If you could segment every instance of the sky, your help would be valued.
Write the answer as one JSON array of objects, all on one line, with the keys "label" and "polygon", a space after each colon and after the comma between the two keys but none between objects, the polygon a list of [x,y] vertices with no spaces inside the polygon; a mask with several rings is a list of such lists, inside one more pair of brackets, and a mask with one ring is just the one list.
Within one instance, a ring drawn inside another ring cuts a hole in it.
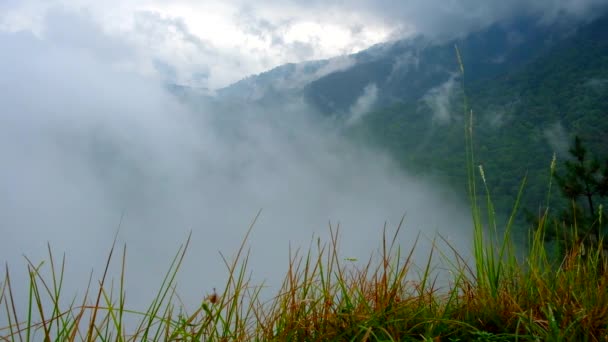
[{"label": "sky", "polygon": [[[215,287],[221,287],[227,276],[220,253],[230,259],[237,250],[254,216],[263,210],[245,247],[251,248],[251,265],[255,281],[278,285],[286,267],[289,248],[305,247],[317,236],[328,240],[329,226],[342,228],[341,256],[365,261],[379,246],[383,225],[392,231],[405,214],[405,226],[399,241],[407,251],[420,231],[425,236],[413,259],[425,263],[434,234],[440,233],[465,255],[470,251],[468,204],[453,190],[432,179],[406,174],[383,152],[351,144],[322,123],[303,101],[269,104],[263,107],[180,101],[163,87],[167,81],[214,89],[282,63],[329,57],[352,52],[383,40],[422,32],[439,36],[449,32],[462,32],[495,19],[507,11],[542,11],[540,5],[524,6],[524,1],[514,1],[512,7],[471,1],[455,2],[413,1],[405,3],[394,1],[259,1],[254,5],[238,0],[218,2],[186,1],[24,1],[0,1],[0,177],[0,261],[9,263],[14,283],[26,282],[24,254],[35,262],[45,259],[47,244],[66,259],[66,293],[82,293],[92,269],[97,280],[116,231],[119,245],[127,244],[127,301],[137,307],[149,304],[174,253],[192,232],[192,243],[179,280],[180,295],[195,302]],[[601,2],[591,0],[572,3],[546,0],[542,10],[548,20],[560,11],[582,16]],[[351,107],[351,119],[360,118],[378,95],[378,88],[370,83]]]},{"label": "sky", "polygon": [[221,88],[252,74],[256,74],[285,63],[328,58],[356,52],[381,42],[421,34],[438,37],[454,37],[514,15],[535,14],[549,21],[561,17],[590,18],[601,7],[606,7],[606,0],[539,0],[535,1],[423,0],[354,0],[350,1],[334,0],[273,0],[249,1],[237,0],[215,1],[183,0],[166,1],[150,0],[101,1],[83,0],[3,0],[0,4],[0,29],[7,31],[27,30],[48,41],[77,47],[106,59],[119,67],[136,70],[144,74],[161,74],[170,81],[208,89]]}]

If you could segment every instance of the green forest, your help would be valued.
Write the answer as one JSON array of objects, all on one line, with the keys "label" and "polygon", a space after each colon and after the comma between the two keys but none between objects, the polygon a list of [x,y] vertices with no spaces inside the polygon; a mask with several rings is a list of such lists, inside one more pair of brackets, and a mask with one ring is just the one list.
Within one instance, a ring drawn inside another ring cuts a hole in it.
[{"label": "green forest", "polygon": [[[476,70],[475,55],[479,47],[465,40],[461,46],[465,75],[459,78],[459,86],[449,98],[450,122],[438,122],[433,119],[432,109],[421,99],[407,100],[376,111],[368,115],[350,133],[362,140],[369,139],[379,146],[388,149],[406,169],[416,173],[432,175],[459,189],[465,189],[466,179],[464,143],[465,139],[464,125],[471,114],[473,122],[473,138],[477,162],[484,168],[490,190],[498,212],[504,216],[510,212],[522,181],[526,178],[519,219],[520,224],[527,225],[525,212],[539,214],[541,209],[547,206],[547,193],[550,180],[550,166],[553,155],[557,158],[558,172],[563,172],[564,161],[571,159],[568,150],[576,135],[580,137],[591,154],[600,159],[608,157],[608,52],[608,19],[604,18],[595,22],[515,68],[503,72],[497,71]],[[549,203],[558,212],[569,203],[555,187]],[[452,60],[457,61],[455,51]]]}]

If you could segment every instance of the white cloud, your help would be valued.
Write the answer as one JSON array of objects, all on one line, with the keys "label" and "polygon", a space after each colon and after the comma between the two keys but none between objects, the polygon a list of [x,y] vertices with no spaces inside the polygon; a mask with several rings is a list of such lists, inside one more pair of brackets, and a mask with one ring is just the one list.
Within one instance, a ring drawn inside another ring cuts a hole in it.
[{"label": "white cloud", "polygon": [[[123,63],[122,67],[136,69],[141,73],[154,72],[153,61],[161,61],[176,70],[176,82],[211,88],[223,87],[249,75],[262,72],[284,63],[328,58],[355,52],[385,39],[391,30],[382,25],[366,23],[364,18],[344,14],[338,22],[335,15],[320,16],[309,11],[303,11],[296,5],[259,4],[254,7],[235,1],[230,2],[144,1],[97,2],[81,0],[77,1],[51,1],[47,2],[27,1],[5,5],[5,11],[0,16],[0,29],[12,31],[29,30],[55,44],[76,44],[85,49],[95,49],[95,54],[119,53],[121,49],[106,49],[100,40],[86,41],[87,36],[93,34],[98,38],[113,36],[113,45],[118,42],[135,57]],[[192,79],[191,74],[203,73],[207,75],[204,81]],[[63,16],[69,20],[62,23],[55,20]]]},{"label": "white cloud", "polygon": [[568,154],[569,144],[568,135],[561,122],[557,121],[548,127],[543,130],[543,134],[548,143],[555,153],[561,156]]},{"label": "white cloud", "polygon": [[378,89],[375,83],[371,83],[364,88],[362,93],[351,107],[349,112],[349,116],[346,122],[347,125],[352,125],[360,121],[362,117],[368,113],[372,108],[376,101],[378,96]]},{"label": "white cloud", "polygon": [[419,57],[417,53],[410,50],[405,53],[401,55],[396,57],[394,63],[393,63],[391,72],[388,77],[387,82],[389,82],[400,75],[400,74],[404,74],[411,70],[417,70],[419,65],[420,61]]},{"label": "white cloud", "polygon": [[348,70],[350,68],[356,63],[355,59],[349,56],[339,56],[325,61],[307,62],[296,64],[294,72],[286,74],[283,78],[277,78],[279,79],[272,85],[277,88],[286,88],[291,89],[296,88],[300,88],[312,82],[332,73]]},{"label": "white cloud", "polygon": [[344,71],[350,68],[354,65],[356,61],[352,57],[344,55],[345,56],[336,57],[328,60],[327,64],[324,65],[315,72],[314,75],[315,79],[318,79],[327,75],[335,72]]},{"label": "white cloud", "polygon": [[433,113],[433,118],[435,122],[442,124],[450,123],[452,119],[452,115],[450,111],[451,106],[450,103],[455,89],[457,85],[457,74],[452,74],[448,80],[436,87],[431,89],[424,95],[423,100],[431,109]]},{"label": "white cloud", "polygon": [[[161,60],[176,69],[179,82],[202,87],[216,88],[226,86],[249,75],[259,73],[284,63],[329,58],[358,51],[380,42],[410,35],[416,32],[439,36],[455,36],[515,14],[541,14],[547,21],[566,15],[578,18],[590,18],[607,7],[605,0],[584,0],[575,2],[563,0],[488,2],[473,0],[454,2],[420,0],[408,1],[382,0],[325,1],[271,0],[252,2],[243,0],[213,1],[177,0],[173,1],[149,0],[110,0],[104,1],[82,0],[4,1],[0,3],[0,29],[12,31],[27,29],[39,35],[43,32],[48,11],[86,13],[86,17],[74,22],[72,36],[82,28],[91,29],[90,19],[104,33],[121,37],[135,52],[137,59],[122,65],[143,72],[153,72],[152,60]],[[203,80],[189,76],[197,73],[208,75]]]},{"label": "white cloud", "polygon": [[487,112],[484,116],[485,120],[490,127],[494,129],[498,129],[504,126],[505,124],[509,119],[509,117],[505,110],[506,109],[495,109]]}]

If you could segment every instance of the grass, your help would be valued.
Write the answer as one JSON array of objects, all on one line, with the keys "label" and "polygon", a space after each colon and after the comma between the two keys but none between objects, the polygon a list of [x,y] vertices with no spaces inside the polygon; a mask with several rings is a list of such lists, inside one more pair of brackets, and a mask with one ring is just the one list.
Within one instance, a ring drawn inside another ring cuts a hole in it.
[{"label": "grass", "polygon": [[[223,288],[200,300],[201,304],[194,312],[187,312],[175,291],[175,280],[189,245],[189,238],[178,250],[158,289],[156,297],[145,311],[135,311],[126,304],[124,292],[126,247],[122,249],[122,265],[118,283],[109,282],[108,270],[116,249],[115,242],[109,251],[103,276],[94,284],[91,277],[83,297],[67,300],[63,291],[65,260],[57,262],[49,245],[47,261],[39,264],[28,261],[29,284],[12,284],[8,264],[0,285],[0,316],[8,323],[0,329],[0,341],[335,341],[608,341],[608,263],[601,240],[594,248],[573,244],[559,261],[549,255],[544,237],[548,224],[548,208],[541,216],[537,227],[530,235],[526,253],[516,252],[510,236],[519,201],[525,185],[523,181],[511,215],[503,227],[498,224],[482,166],[476,166],[473,151],[472,110],[470,116],[465,129],[470,200],[472,217],[473,261],[469,262],[441,236],[436,237],[425,265],[414,265],[412,257],[415,247],[405,252],[397,243],[403,220],[390,237],[386,226],[381,236],[379,256],[372,256],[362,267],[341,258],[339,248],[340,228],[330,226],[330,241],[314,240],[306,251],[292,249],[282,285],[269,302],[261,300],[262,285],[251,284],[248,266],[249,255],[244,246],[255,223],[254,219],[233,261],[223,257],[229,278]],[[449,282],[439,281],[436,259],[449,266]],[[14,294],[16,287],[28,289],[27,303],[16,302]],[[44,276],[44,268],[50,271],[50,276]]]},{"label": "grass", "polygon": [[[118,284],[108,283],[108,268],[117,248],[113,245],[109,252],[104,273],[94,286],[91,280],[83,297],[71,299],[66,306],[63,291],[65,260],[57,262],[49,245],[47,262],[36,264],[28,260],[29,284],[12,284],[8,265],[0,288],[0,308],[7,325],[0,328],[1,341],[286,341],[346,340],[351,341],[404,341],[413,340],[480,341],[608,341],[608,261],[604,255],[602,240],[593,248],[574,245],[558,263],[548,255],[543,237],[547,220],[547,210],[543,215],[536,230],[531,234],[528,253],[517,258],[510,236],[518,200],[508,221],[500,234],[482,168],[470,167],[470,193],[473,222],[472,230],[474,261],[469,263],[439,235],[435,240],[433,246],[445,243],[449,248],[433,248],[425,265],[413,265],[412,257],[415,247],[404,252],[397,244],[402,224],[389,236],[386,227],[382,233],[380,253],[361,266],[339,257],[339,227],[330,227],[330,241],[315,240],[306,251],[290,251],[290,261],[282,286],[270,301],[261,301],[262,286],[251,284],[248,275],[248,253],[243,249],[256,220],[251,225],[235,258],[231,261],[224,257],[228,280],[224,287],[205,298],[194,312],[187,312],[175,292],[175,279],[188,247],[189,240],[178,250],[158,290],[156,297],[145,311],[134,311],[125,304],[124,290],[126,247],[122,249],[122,267]],[[447,283],[438,283],[438,273],[434,266],[436,257],[448,264],[451,277]],[[17,303],[14,297],[15,286],[28,288],[28,303]],[[477,205],[476,175],[481,179],[485,195],[483,206]],[[50,269],[50,276],[44,277],[42,269]],[[127,319],[138,324],[126,324]]]},{"label": "grass", "polygon": [[[412,260],[414,248],[404,254],[397,244],[401,223],[390,238],[386,228],[382,234],[379,258],[372,257],[361,267],[339,257],[339,227],[330,227],[332,237],[326,243],[316,240],[306,252],[292,251],[282,286],[271,301],[263,302],[260,295],[263,287],[250,284],[247,274],[248,255],[242,245],[233,261],[224,259],[229,278],[224,288],[201,300],[200,308],[189,314],[180,304],[175,292],[175,278],[187,250],[188,240],[178,251],[158,290],[156,297],[144,313],[129,309],[124,300],[124,267],[126,248],[121,251],[123,268],[116,288],[108,281],[107,269],[115,250],[113,245],[107,258],[106,271],[94,287],[91,282],[82,298],[74,299],[66,306],[61,305],[65,259],[57,263],[49,246],[47,263],[36,265],[29,261],[28,301],[24,307],[13,299],[14,288],[8,267],[0,287],[0,305],[8,325],[0,328],[0,341],[268,341],[315,341],[319,340],[378,341],[438,340],[451,341],[606,341],[608,334],[608,276],[604,271],[608,265],[601,248],[589,251],[574,247],[557,266],[546,256],[541,227],[533,234],[528,255],[520,260],[514,257],[512,245],[504,238],[498,245],[489,241],[496,237],[486,233],[479,221],[475,221],[474,265],[468,265],[456,250],[444,253],[435,248],[415,278],[410,276],[415,270]],[[448,284],[439,284],[432,260],[436,255],[449,262],[452,276]],[[139,321],[127,331],[126,318]],[[50,268],[50,278],[43,278],[42,267]]]}]

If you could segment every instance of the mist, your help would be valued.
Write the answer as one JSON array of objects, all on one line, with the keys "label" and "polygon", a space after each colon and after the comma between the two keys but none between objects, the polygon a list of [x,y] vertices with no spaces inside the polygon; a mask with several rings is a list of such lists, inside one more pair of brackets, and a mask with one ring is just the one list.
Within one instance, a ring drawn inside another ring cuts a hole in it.
[{"label": "mist", "polygon": [[[169,92],[160,78],[124,71],[114,55],[101,55],[22,32],[0,34],[0,74],[0,157],[0,215],[1,220],[0,260],[10,266],[13,286],[27,284],[25,255],[35,264],[47,258],[47,244],[51,246],[56,258],[66,255],[66,295],[84,294],[91,270],[94,284],[100,277],[115,234],[119,246],[127,245],[126,294],[128,307],[145,307],[150,303],[177,249],[192,232],[191,244],[177,282],[180,295],[183,301],[198,303],[212,288],[224,286],[227,274],[220,252],[229,259],[236,253],[254,216],[262,210],[245,247],[251,251],[249,266],[255,282],[277,288],[287,269],[289,248],[307,247],[316,236],[327,242],[330,226],[340,226],[342,256],[366,261],[378,247],[385,223],[391,232],[405,214],[405,225],[398,242],[408,251],[420,231],[424,240],[416,251],[414,261],[423,264],[429,258],[430,240],[439,232],[466,256],[471,228],[467,207],[453,191],[429,180],[404,174],[386,154],[351,144],[317,116],[303,101],[257,107],[229,103],[220,105],[200,98],[195,101],[181,100]],[[120,274],[115,266],[114,278]]]},{"label": "mist", "polygon": [[378,89],[375,83],[370,83],[363,89],[363,93],[359,96],[350,109],[348,118],[346,121],[346,125],[352,125],[360,121],[364,115],[370,112],[377,99],[377,95]]},{"label": "mist", "polygon": [[453,96],[454,91],[457,84],[457,74],[452,74],[448,80],[440,85],[429,90],[423,98],[424,102],[432,109],[434,123],[435,122],[442,124],[450,123],[453,118],[450,112],[450,101]]}]

